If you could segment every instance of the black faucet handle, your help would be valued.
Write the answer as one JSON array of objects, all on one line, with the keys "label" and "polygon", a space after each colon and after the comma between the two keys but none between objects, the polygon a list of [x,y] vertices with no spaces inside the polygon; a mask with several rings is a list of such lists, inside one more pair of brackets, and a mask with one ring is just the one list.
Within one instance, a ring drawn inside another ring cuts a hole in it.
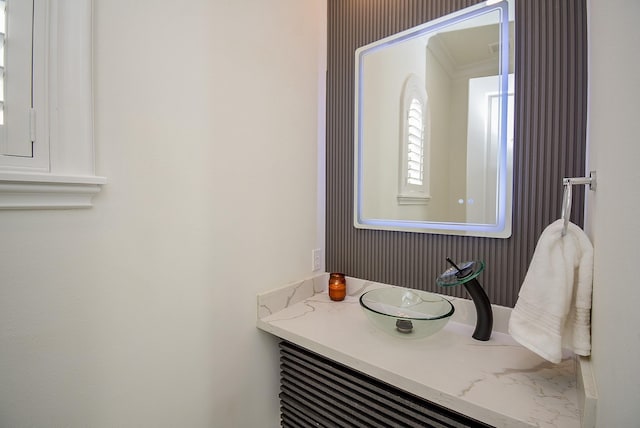
[{"label": "black faucet handle", "polygon": [[440,286],[453,286],[465,283],[476,277],[483,271],[485,266],[482,261],[468,261],[457,264],[453,262],[449,257],[447,260],[452,266],[436,278],[436,283]]},{"label": "black faucet handle", "polygon": [[473,273],[474,269],[474,263],[476,262],[464,262],[462,268],[458,267],[455,263],[451,258],[447,257],[446,260],[449,263],[457,270],[456,274],[455,274],[457,278],[461,279],[466,277]]}]

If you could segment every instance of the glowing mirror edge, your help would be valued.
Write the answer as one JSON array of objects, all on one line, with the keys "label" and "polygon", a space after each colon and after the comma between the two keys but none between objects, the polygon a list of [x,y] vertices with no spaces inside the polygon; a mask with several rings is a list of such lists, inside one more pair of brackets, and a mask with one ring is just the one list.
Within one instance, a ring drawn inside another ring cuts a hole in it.
[{"label": "glowing mirror edge", "polygon": [[[512,216],[512,207],[507,202],[508,193],[512,193],[512,175],[507,172],[507,147],[501,150],[499,159],[498,220],[496,224],[488,224],[377,219],[361,219],[362,203],[362,177],[360,173],[362,169],[362,120],[359,109],[362,99],[362,84],[360,79],[364,61],[356,60],[359,66],[355,68],[355,85],[357,101],[355,105],[355,126],[354,199],[354,226],[357,228],[411,232],[503,238],[511,237],[511,223],[506,220]],[[509,17],[508,0],[497,2],[488,2],[469,7],[385,38],[356,50],[356,59],[365,54],[373,52],[387,46],[424,35],[480,15],[496,11],[500,12],[500,45],[499,70],[501,93],[501,111],[500,140],[502,145],[506,145],[507,118],[508,110],[509,38]]]}]

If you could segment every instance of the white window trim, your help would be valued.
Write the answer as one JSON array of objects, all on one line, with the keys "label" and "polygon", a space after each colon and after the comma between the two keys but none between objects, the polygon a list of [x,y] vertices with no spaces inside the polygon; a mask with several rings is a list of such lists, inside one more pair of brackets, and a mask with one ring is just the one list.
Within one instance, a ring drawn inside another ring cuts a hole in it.
[{"label": "white window trim", "polygon": [[42,47],[40,55],[34,55],[34,108],[36,112],[36,140],[33,158],[15,158],[0,155],[0,209],[49,208],[77,208],[92,207],[92,197],[99,192],[107,178],[95,175],[93,129],[92,57],[92,0],[36,0],[35,5],[37,18],[45,31],[36,31],[34,37],[34,50],[38,53],[38,46]]},{"label": "white window trim", "polygon": [[[403,90],[401,95],[400,136],[400,156],[398,192],[397,200],[399,205],[427,205],[431,198],[430,194],[429,171],[430,149],[430,117],[428,97],[423,81],[416,74],[411,74],[407,78],[403,86]],[[412,99],[417,99],[420,103],[422,107],[423,141],[423,174],[422,185],[408,184],[408,141],[409,137],[408,124],[408,116]]]}]

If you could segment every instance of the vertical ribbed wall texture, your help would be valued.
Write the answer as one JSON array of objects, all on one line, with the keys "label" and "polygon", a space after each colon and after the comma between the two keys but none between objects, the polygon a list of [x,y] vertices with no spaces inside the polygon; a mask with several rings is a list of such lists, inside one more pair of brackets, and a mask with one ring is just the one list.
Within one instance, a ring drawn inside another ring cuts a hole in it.
[{"label": "vertical ribbed wall texture", "polygon": [[[585,176],[587,57],[586,0],[516,0],[516,69],[513,220],[513,233],[510,239],[496,239],[354,229],[353,224],[353,198],[354,54],[356,48],[392,34],[479,2],[475,0],[328,0],[327,146],[327,208],[326,263],[328,271],[340,271],[354,277],[463,297],[467,297],[461,287],[448,290],[435,286],[435,277],[447,268],[446,256],[459,260],[485,260],[487,269],[479,278],[492,303],[513,307],[538,239],[544,227],[560,217],[563,177]],[[584,186],[575,186],[571,221],[583,226]]]}]

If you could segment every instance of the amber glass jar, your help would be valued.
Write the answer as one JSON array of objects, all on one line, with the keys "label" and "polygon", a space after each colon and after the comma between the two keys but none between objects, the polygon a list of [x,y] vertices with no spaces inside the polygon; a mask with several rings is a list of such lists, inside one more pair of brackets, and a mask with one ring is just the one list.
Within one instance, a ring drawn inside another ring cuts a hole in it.
[{"label": "amber glass jar", "polygon": [[330,299],[336,301],[341,301],[345,299],[346,293],[346,282],[345,275],[341,273],[331,273],[329,279],[328,287],[328,291]]}]

